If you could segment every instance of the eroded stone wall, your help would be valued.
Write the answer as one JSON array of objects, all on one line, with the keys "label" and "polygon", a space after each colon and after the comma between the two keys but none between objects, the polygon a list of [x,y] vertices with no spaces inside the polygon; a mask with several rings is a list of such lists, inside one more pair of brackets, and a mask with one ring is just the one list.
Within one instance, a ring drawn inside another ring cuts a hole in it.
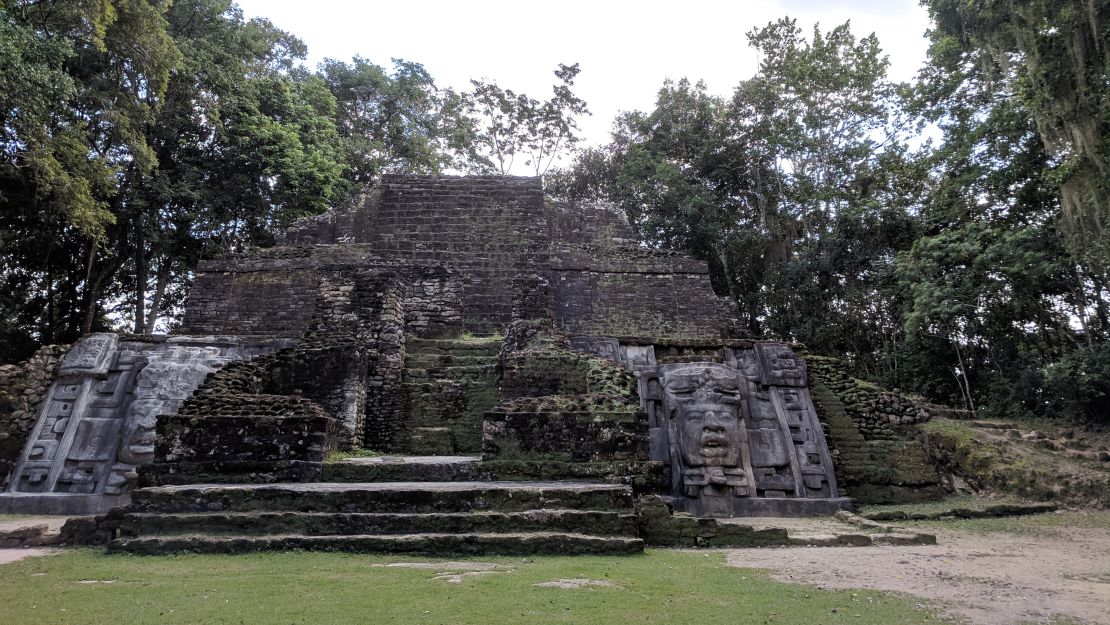
[{"label": "eroded stone wall", "polygon": [[457,337],[462,333],[463,320],[462,305],[464,290],[461,279],[454,273],[444,267],[428,267],[412,271],[413,275],[405,282],[404,323],[405,331],[413,336],[426,338]]},{"label": "eroded stone wall", "polygon": [[424,272],[408,283],[407,330],[421,336],[455,336],[464,331],[482,334],[500,334],[513,318],[514,276],[537,275],[549,285],[554,324],[566,333],[661,339],[678,338],[722,338],[734,324],[734,306],[713,294],[706,265],[675,252],[644,249],[633,242],[633,232],[622,215],[610,208],[545,202],[539,179],[506,177],[385,176],[379,187],[370,189],[346,204],[323,215],[298,222],[279,238],[280,246],[200,263],[181,332],[188,333],[226,333],[299,337],[309,326],[322,266],[343,264]]},{"label": "eroded stone wall", "polygon": [[672,338],[722,338],[729,324],[731,305],[717,298],[712,290],[706,265],[674,253],[650,250],[627,244],[623,245],[561,245],[554,251],[551,263],[555,323],[562,330],[572,334],[663,339]]},{"label": "eroded stone wall", "polygon": [[[7,476],[13,468],[36,422],[39,404],[46,395],[55,375],[58,365],[68,346],[50,345],[41,348],[27,360],[17,364],[0,365],[0,476]],[[1,491],[6,483],[0,483]]]},{"label": "eroded stone wall", "polygon": [[42,406],[8,481],[6,492],[0,498],[0,510],[25,512],[78,514],[101,511],[122,501],[137,480],[137,468],[152,461],[154,453],[155,423],[159,415],[173,414],[210,373],[229,363],[273,350],[273,342],[244,343],[237,337],[156,337],[94,333],[83,338],[66,353],[47,392],[43,395]]},{"label": "eroded stone wall", "polygon": [[479,333],[498,332],[511,320],[511,276],[521,271],[546,264],[548,236],[547,214],[540,179],[496,176],[449,177],[445,176],[388,176],[384,176],[379,188],[369,190],[328,215],[297,223],[280,239],[285,245],[359,243],[368,244],[373,251],[402,263],[449,267],[466,276],[462,294],[465,330]]},{"label": "eroded stone wall", "polygon": [[158,420],[153,462],[142,469],[142,481],[146,484],[171,484],[209,482],[255,482],[318,480],[325,455],[335,448],[336,420],[317,403],[298,394],[286,385],[293,381],[307,381],[289,373],[305,364],[296,348],[288,348],[250,361],[234,363],[210,375],[198,391],[174,415],[163,415]]},{"label": "eroded stone wall", "polygon": [[814,403],[825,426],[826,437],[832,452],[841,491],[862,503],[899,503],[937,498],[941,495],[940,476],[928,456],[913,425],[930,419],[935,409],[930,405],[899,394],[884,390],[853,377],[846,366],[835,358],[807,355],[811,376],[810,387]]}]

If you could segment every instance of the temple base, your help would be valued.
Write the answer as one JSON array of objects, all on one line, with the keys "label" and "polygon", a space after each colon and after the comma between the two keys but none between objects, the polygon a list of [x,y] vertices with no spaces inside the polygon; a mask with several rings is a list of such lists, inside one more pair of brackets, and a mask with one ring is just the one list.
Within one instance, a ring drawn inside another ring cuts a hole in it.
[{"label": "temple base", "polygon": [[130,499],[129,495],[76,494],[60,493],[22,493],[9,492],[0,494],[0,514],[57,515],[82,515],[103,514],[116,507],[127,505]]},{"label": "temple base", "polygon": [[830,516],[839,511],[854,509],[851,499],[846,497],[828,498],[775,498],[753,497],[751,498],[734,498],[729,503],[728,509],[721,509],[702,499],[675,499],[676,508],[697,516],[724,518],[731,517],[795,517]]}]

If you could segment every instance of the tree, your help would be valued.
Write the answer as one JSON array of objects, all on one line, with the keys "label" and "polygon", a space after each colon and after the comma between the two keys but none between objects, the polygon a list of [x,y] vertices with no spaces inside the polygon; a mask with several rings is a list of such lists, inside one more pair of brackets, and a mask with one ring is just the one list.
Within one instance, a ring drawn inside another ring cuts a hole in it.
[{"label": "tree", "polygon": [[7,293],[0,301],[12,345],[70,341],[91,329],[108,327],[107,315],[128,320],[135,331],[148,332],[170,301],[178,297],[199,254],[267,240],[273,227],[303,214],[323,211],[338,194],[343,165],[334,124],[335,102],[321,79],[293,67],[293,60],[304,55],[304,45],[260,19],[247,22],[228,0],[193,0],[173,3],[143,0],[59,2],[14,2],[0,7],[0,26],[14,35],[0,43],[1,63],[15,70],[0,82],[5,153],[0,168],[0,224],[4,233],[0,272]]},{"label": "tree", "polygon": [[485,153],[477,165],[480,170],[494,171],[505,176],[512,170],[518,153],[525,158],[524,165],[532,170],[536,176],[544,176],[555,161],[568,152],[579,142],[577,117],[589,113],[586,103],[572,93],[571,88],[580,70],[578,63],[570,66],[560,64],[554,73],[559,82],[554,86],[552,99],[540,102],[524,94],[501,88],[496,82],[485,80],[472,80],[473,90],[465,96],[471,113],[476,117],[478,132],[475,138],[478,145]]},{"label": "tree", "polygon": [[345,151],[349,169],[346,179],[354,191],[376,181],[382,173],[407,173],[432,174],[454,169],[466,169],[476,160],[473,119],[467,116],[462,96],[449,89],[439,89],[422,65],[394,58],[392,73],[358,56],[350,63],[329,59],[320,66],[319,71],[337,102],[337,125]]},{"label": "tree", "polygon": [[[23,285],[24,310],[6,311],[10,320],[39,314],[37,327],[19,323],[18,332],[51,340],[70,340],[98,323],[98,302],[112,291],[111,279],[122,263],[102,258],[125,227],[119,219],[127,210],[126,197],[119,190],[155,167],[152,153],[143,132],[161,104],[170,70],[181,58],[166,30],[165,3],[139,0],[101,2],[11,2],[0,7],[0,24],[14,36],[3,44],[6,65],[15,66],[12,83],[6,80],[2,117],[13,122],[5,125],[3,187],[0,191],[7,236],[0,275],[8,282]],[[20,306],[16,296],[5,303]]]},{"label": "tree", "polygon": [[[245,21],[240,11],[226,0],[197,0],[175,3],[168,15],[170,32],[185,56],[171,77],[166,105],[148,132],[159,162],[158,170],[134,187],[135,201],[145,209],[137,215],[133,258],[121,277],[135,293],[123,303],[133,310],[135,332],[151,332],[156,318],[168,307],[167,291],[174,302],[183,298],[189,271],[201,255],[270,241],[273,229],[298,217],[322,212],[341,196],[344,162],[335,125],[336,103],[322,79],[292,65],[307,52],[302,43],[263,20]],[[147,288],[153,273],[153,289]]]},{"label": "tree", "polygon": [[975,67],[985,80],[984,88],[1016,98],[1026,110],[1047,150],[1052,156],[1052,181],[1058,186],[1063,230],[1074,253],[1103,285],[1110,276],[1110,179],[1110,37],[1110,3],[1081,0],[1035,0],[1017,3],[994,0],[972,3],[949,0],[929,0],[925,3],[934,21],[933,46],[947,50],[934,58],[952,70],[957,63]]},{"label": "tree", "polygon": [[702,83],[665,82],[652,113],[626,113],[617,118],[612,140],[603,153],[585,150],[573,166],[551,177],[550,192],[572,199],[587,197],[612,201],[624,209],[645,245],[681,249],[709,262],[715,289],[738,303],[748,334],[801,340],[818,349],[839,353],[874,354],[901,332],[892,294],[879,291],[893,283],[893,255],[914,239],[913,202],[925,173],[901,142],[899,88],[885,78],[886,65],[874,36],[856,40],[845,23],[824,34],[819,28],[807,42],[793,20],[784,19],[749,33],[749,42],[760,50],[762,61],[757,75],[740,83],[730,100],[710,95]]},{"label": "tree", "polygon": [[[920,77],[918,105],[944,132],[944,142],[932,157],[935,178],[923,198],[923,235],[897,259],[897,276],[909,298],[904,318],[911,364],[904,373],[908,386],[999,416],[1069,416],[1090,418],[1105,399],[1095,374],[1105,364],[1106,293],[1090,249],[1078,244],[1063,205],[1069,180],[1061,175],[1061,156],[1057,142],[1045,139],[1044,92],[1032,99],[1025,83],[1044,59],[1034,60],[1012,47],[1004,60],[995,55],[995,43],[1015,36],[1027,43],[1041,38],[1054,39],[1051,15],[1040,14],[1044,21],[1024,23],[1035,3],[1023,5],[1003,21],[992,3],[956,6],[943,1],[929,4],[937,23],[928,65]],[[986,33],[987,23],[1001,32]]]}]

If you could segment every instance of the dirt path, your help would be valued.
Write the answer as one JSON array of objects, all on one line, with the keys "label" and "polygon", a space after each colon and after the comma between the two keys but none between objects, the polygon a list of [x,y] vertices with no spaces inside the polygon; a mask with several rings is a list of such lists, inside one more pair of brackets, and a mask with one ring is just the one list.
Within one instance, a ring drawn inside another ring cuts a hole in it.
[{"label": "dirt path", "polygon": [[1022,622],[1051,622],[1053,616],[1063,615],[1089,623],[1110,625],[1110,529],[1062,528],[1051,535],[979,534],[960,534],[945,532],[938,534],[938,545],[907,547],[747,549],[729,550],[728,561],[734,566],[771,569],[776,579],[811,584],[827,588],[864,588],[905,593],[924,598],[948,612],[982,625],[1011,625]]},{"label": "dirt path", "polygon": [[44,548],[17,548],[15,549],[0,549],[0,565],[16,562],[26,558],[50,555],[58,551],[56,549]]}]

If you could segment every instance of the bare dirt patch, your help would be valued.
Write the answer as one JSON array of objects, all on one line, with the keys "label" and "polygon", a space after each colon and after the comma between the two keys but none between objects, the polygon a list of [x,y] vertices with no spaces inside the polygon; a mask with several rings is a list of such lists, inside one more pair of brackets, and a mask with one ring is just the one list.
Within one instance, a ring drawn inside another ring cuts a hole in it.
[{"label": "bare dirt patch", "polygon": [[615,587],[616,585],[609,581],[580,578],[573,578],[569,579],[560,579],[534,584],[534,586],[548,588],[575,589],[585,589],[597,587]]},{"label": "bare dirt patch", "polygon": [[0,565],[6,564],[18,561],[26,558],[49,555],[57,552],[57,549],[39,548],[17,548],[13,549],[0,549]]},{"label": "bare dirt patch", "polygon": [[1061,527],[1049,532],[1010,532],[976,533],[946,530],[938,531],[938,545],[905,547],[748,549],[729,550],[728,563],[735,566],[770,569],[775,579],[816,585],[821,588],[862,588],[899,592],[920,597],[944,610],[981,625],[1010,625],[1023,622],[1052,623],[1059,615],[1090,623],[1109,624],[1110,616],[1110,531],[1105,528]]},{"label": "bare dirt patch", "polygon": [[431,569],[439,571],[486,571],[501,568],[499,564],[486,562],[452,562],[399,562],[384,564],[372,564],[371,567],[422,569]]}]

